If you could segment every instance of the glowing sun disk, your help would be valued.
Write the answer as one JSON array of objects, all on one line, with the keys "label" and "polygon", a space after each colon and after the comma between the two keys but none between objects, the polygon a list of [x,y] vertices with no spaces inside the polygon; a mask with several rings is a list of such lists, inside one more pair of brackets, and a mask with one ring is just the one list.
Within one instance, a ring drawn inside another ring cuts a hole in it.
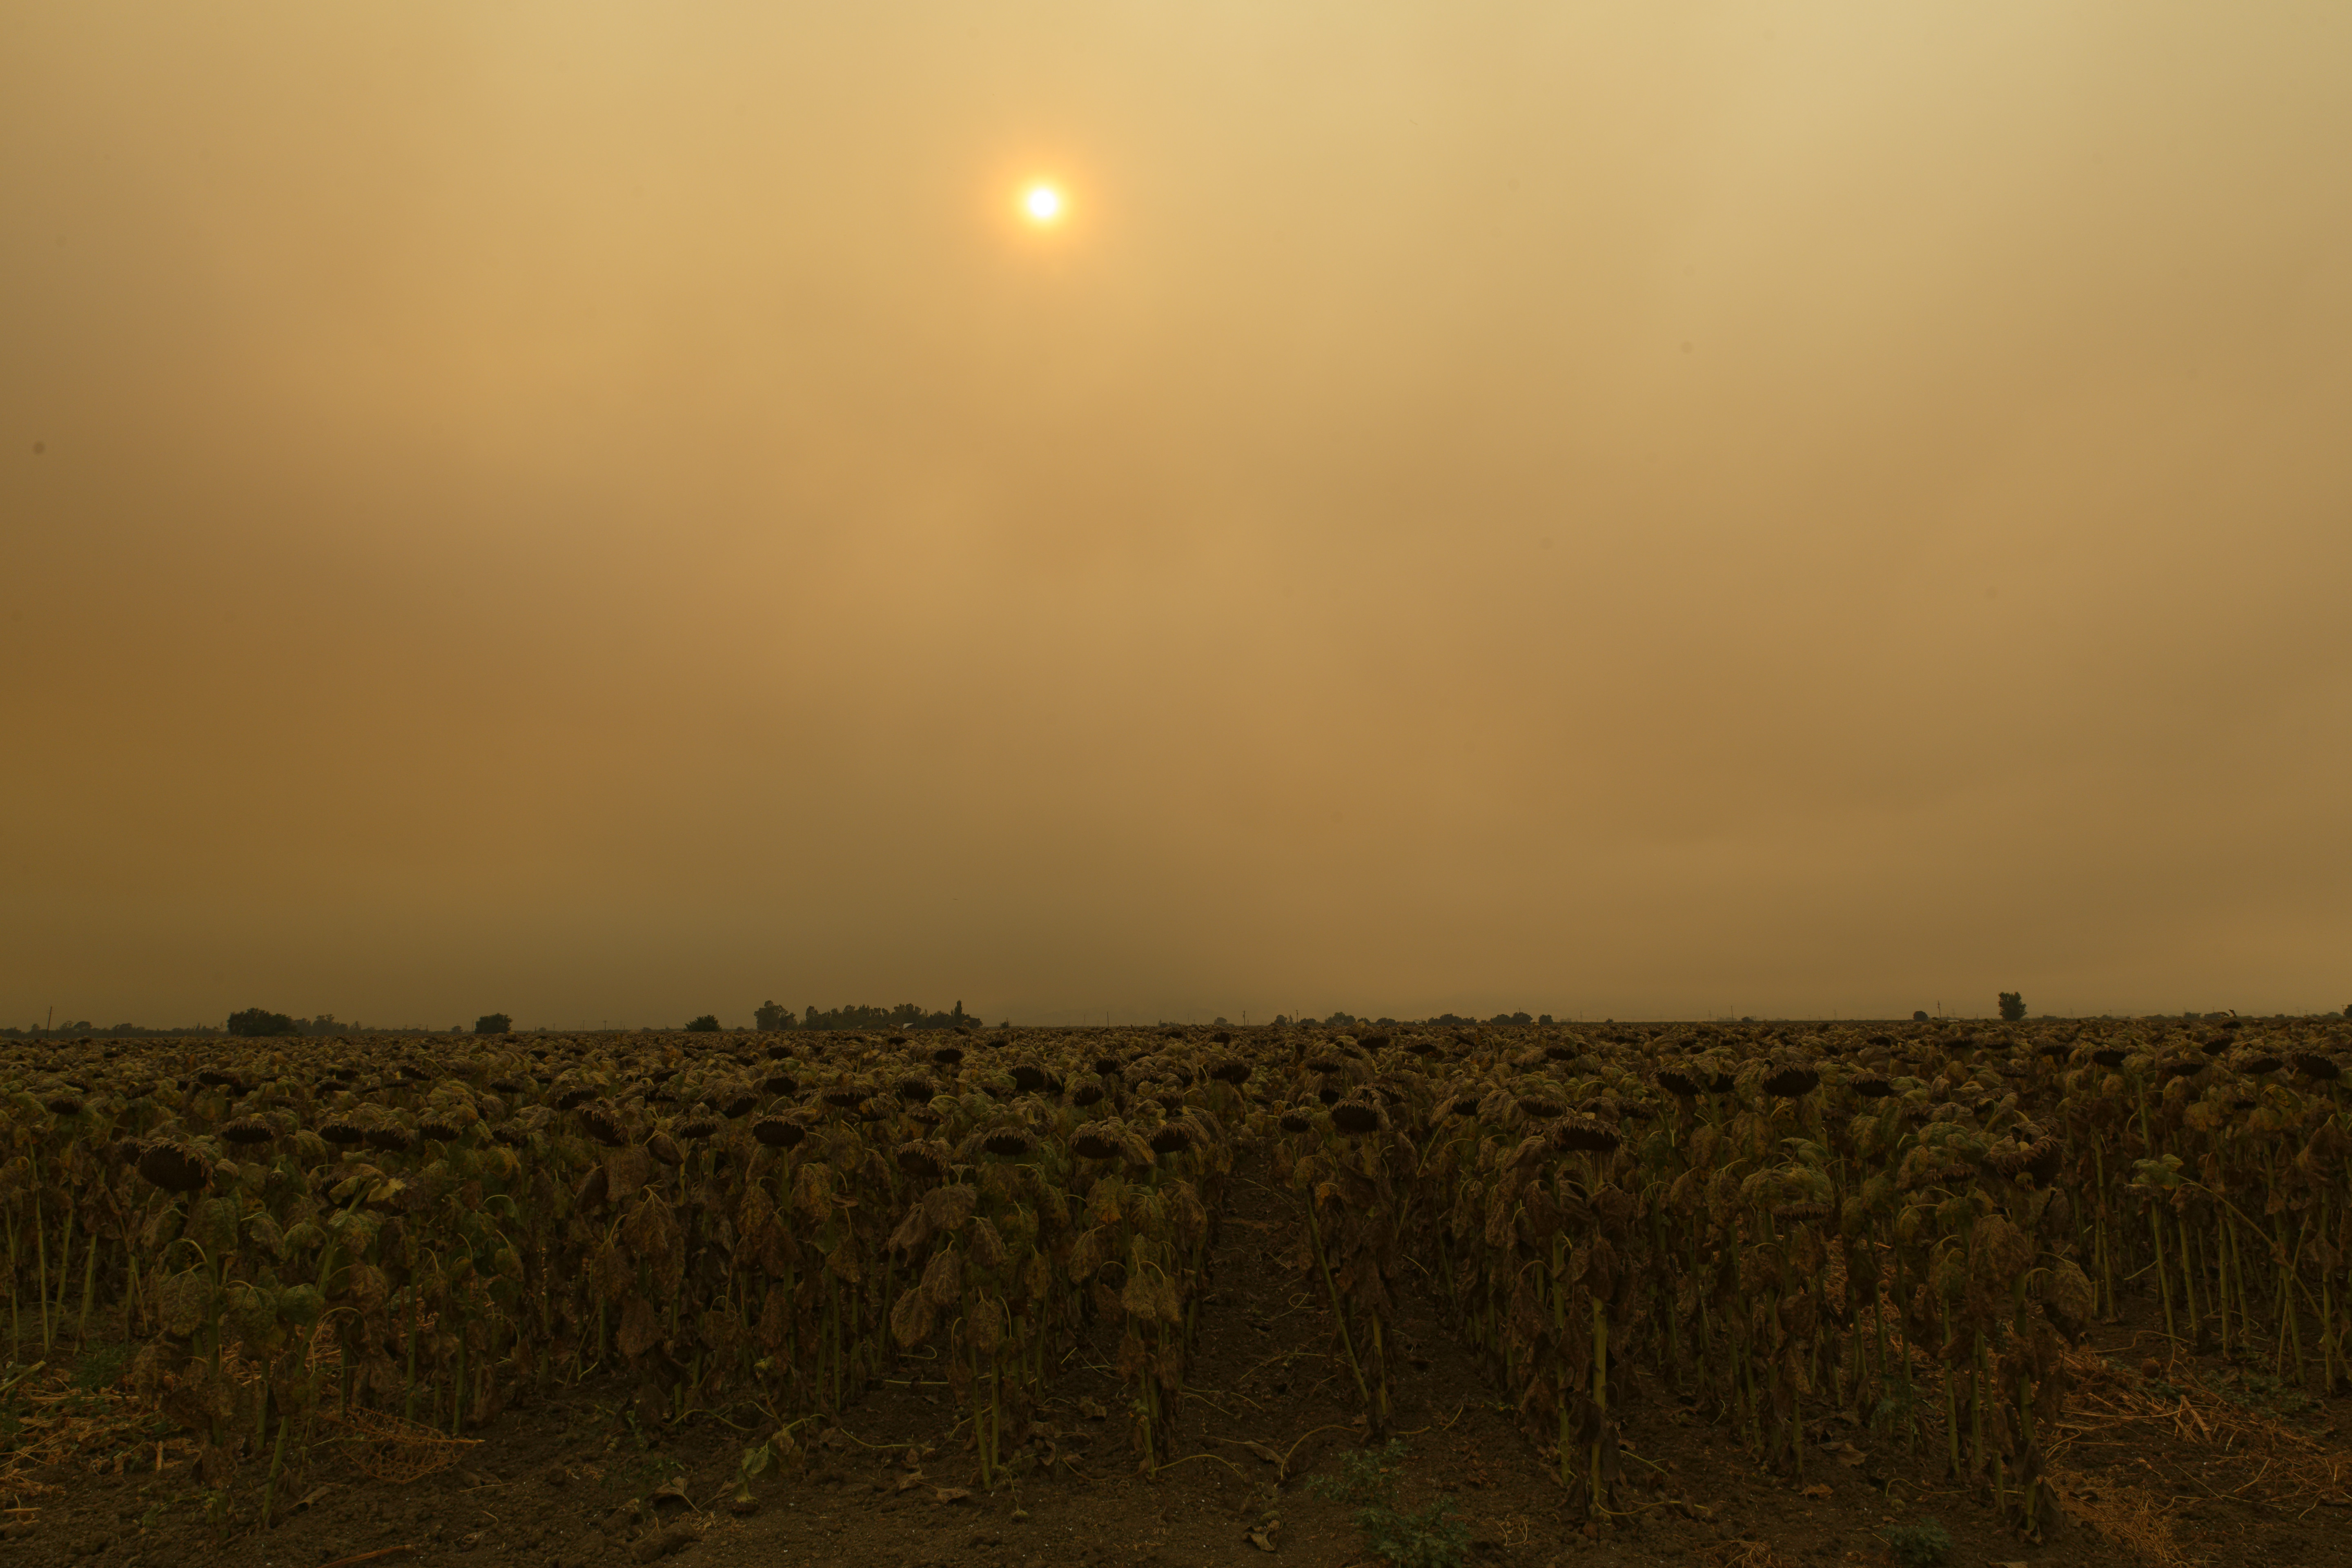
[{"label": "glowing sun disk", "polygon": [[1022,201],[1023,209],[1033,222],[1043,224],[1055,222],[1061,216],[1064,207],[1064,197],[1052,185],[1037,184],[1026,190]]}]

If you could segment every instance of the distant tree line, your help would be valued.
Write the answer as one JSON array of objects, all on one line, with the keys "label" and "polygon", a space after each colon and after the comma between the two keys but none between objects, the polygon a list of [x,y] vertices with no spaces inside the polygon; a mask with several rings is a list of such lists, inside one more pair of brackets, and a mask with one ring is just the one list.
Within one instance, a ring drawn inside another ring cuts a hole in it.
[{"label": "distant tree line", "polygon": [[47,1038],[116,1037],[121,1038],[200,1037],[218,1036],[224,1032],[219,1026],[203,1025],[176,1027],[152,1027],[128,1023],[100,1028],[89,1020],[58,1023],[49,1027],[36,1026],[31,1027],[0,1026],[0,1038],[26,1039]]},{"label": "distant tree line", "polygon": [[226,1031],[230,1036],[247,1037],[341,1036],[367,1032],[416,1032],[412,1030],[385,1031],[356,1022],[339,1021],[331,1012],[309,1017],[293,1016],[256,1006],[231,1014],[226,1021]]},{"label": "distant tree line", "polygon": [[[929,1011],[915,1003],[902,1003],[890,1007],[854,1005],[821,1011],[812,1004],[796,1018],[791,1009],[770,1000],[755,1010],[756,1027],[764,1032],[793,1030],[938,1030],[978,1026],[980,1019],[965,1012],[959,999],[949,1012]],[[709,1026],[718,1027],[714,1018]]]},{"label": "distant tree line", "polygon": [[[430,1032],[418,1026],[385,1026],[342,1020],[325,1011],[314,1016],[296,1016],[252,1006],[230,1015],[225,1024],[158,1027],[125,1023],[101,1027],[89,1020],[65,1021],[47,1027],[0,1026],[0,1038],[120,1038],[230,1037],[247,1037],[350,1036],[362,1033],[414,1034]],[[476,1030],[484,1033],[504,1033],[510,1025],[505,1015],[489,1015],[477,1022]]]},{"label": "distant tree line", "polygon": [[[1504,1026],[1549,1025],[1554,1021],[1550,1014],[1533,1016],[1524,1011],[1507,1014],[1499,1013],[1486,1019],[1445,1013],[1423,1020],[1407,1020],[1403,1022],[1442,1026],[1474,1026],[1481,1024]],[[1278,1014],[1273,1022],[1277,1026],[1319,1022],[1327,1026],[1346,1026],[1362,1024],[1383,1027],[1399,1026],[1400,1021],[1392,1017],[1360,1018],[1342,1011],[1337,1011],[1319,1021],[1311,1017],[1297,1019]]]}]

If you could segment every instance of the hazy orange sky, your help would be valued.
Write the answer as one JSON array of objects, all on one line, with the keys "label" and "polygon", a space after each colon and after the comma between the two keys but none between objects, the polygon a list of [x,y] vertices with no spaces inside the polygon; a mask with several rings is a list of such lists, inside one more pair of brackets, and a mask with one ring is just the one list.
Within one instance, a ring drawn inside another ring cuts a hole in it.
[{"label": "hazy orange sky", "polygon": [[[908,1000],[1024,1021],[1514,1009],[1615,1017],[1982,1012],[2013,988],[2037,1011],[2305,1010],[2352,1002],[2352,11],[2341,6],[1422,4],[467,4],[11,5],[0,11],[0,1023],[217,1020],[238,1006],[442,1026],[500,1008],[529,1027]],[[1025,227],[1015,200],[1038,177],[1067,195],[1062,225]]]}]

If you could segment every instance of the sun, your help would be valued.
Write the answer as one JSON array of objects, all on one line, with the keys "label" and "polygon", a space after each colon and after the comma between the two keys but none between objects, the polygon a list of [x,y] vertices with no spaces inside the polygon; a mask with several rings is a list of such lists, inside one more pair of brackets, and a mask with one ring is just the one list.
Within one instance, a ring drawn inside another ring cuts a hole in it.
[{"label": "sun", "polygon": [[1036,184],[1025,190],[1021,199],[1021,208],[1031,222],[1039,225],[1050,225],[1058,221],[1064,214],[1066,203],[1062,193],[1051,184]]}]

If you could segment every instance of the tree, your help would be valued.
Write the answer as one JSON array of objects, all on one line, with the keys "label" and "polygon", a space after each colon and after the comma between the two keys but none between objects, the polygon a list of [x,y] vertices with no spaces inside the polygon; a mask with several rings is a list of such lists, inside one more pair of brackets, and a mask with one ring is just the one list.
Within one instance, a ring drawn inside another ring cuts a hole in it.
[{"label": "tree", "polygon": [[685,1027],[690,1032],[720,1032],[721,1026],[714,1015],[707,1014],[691,1020]]},{"label": "tree", "polygon": [[755,1010],[755,1026],[762,1032],[789,1029],[794,1026],[795,1016],[792,1009],[769,1000]]},{"label": "tree", "polygon": [[474,1026],[474,1033],[478,1035],[505,1035],[511,1032],[512,1021],[509,1015],[502,1013],[494,1013],[478,1017]]},{"label": "tree", "polygon": [[229,1015],[226,1024],[227,1031],[232,1037],[264,1037],[299,1035],[300,1031],[291,1016],[255,1006]]},{"label": "tree", "polygon": [[2026,1008],[2019,993],[2002,992],[1999,994],[2000,1016],[2004,1021],[2012,1022],[2022,1021],[2026,1016]]}]

